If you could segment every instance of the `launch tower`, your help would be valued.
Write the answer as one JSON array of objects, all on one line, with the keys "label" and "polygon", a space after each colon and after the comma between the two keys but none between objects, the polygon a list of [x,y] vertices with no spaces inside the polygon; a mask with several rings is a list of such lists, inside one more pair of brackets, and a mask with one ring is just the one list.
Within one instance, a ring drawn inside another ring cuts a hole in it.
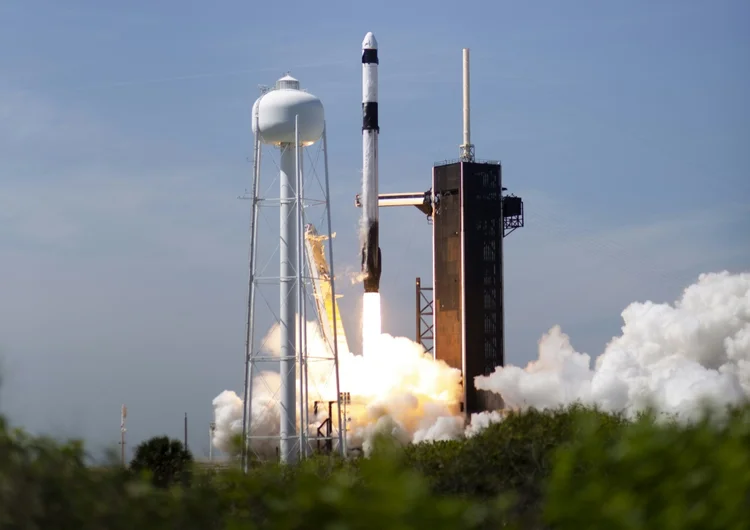
[{"label": "launch tower", "polygon": [[504,277],[503,243],[505,236],[524,224],[522,198],[504,194],[501,163],[497,161],[480,161],[475,159],[475,152],[470,135],[470,86],[469,49],[463,49],[463,139],[458,160],[438,163],[433,167],[432,186],[433,212],[433,300],[434,356],[461,371],[463,376],[463,406],[466,414],[500,408],[503,400],[496,394],[476,389],[473,379],[480,375],[488,375],[505,362]]},{"label": "launch tower", "polygon": [[433,303],[434,351],[435,357],[462,371],[464,388],[464,407],[467,414],[500,408],[502,404],[497,395],[475,389],[474,377],[492,373],[496,367],[504,365],[504,301],[503,240],[505,235],[523,225],[523,203],[519,197],[503,195],[501,163],[494,161],[478,161],[468,158],[461,160],[436,164],[433,170],[433,191],[437,205],[433,217]]}]

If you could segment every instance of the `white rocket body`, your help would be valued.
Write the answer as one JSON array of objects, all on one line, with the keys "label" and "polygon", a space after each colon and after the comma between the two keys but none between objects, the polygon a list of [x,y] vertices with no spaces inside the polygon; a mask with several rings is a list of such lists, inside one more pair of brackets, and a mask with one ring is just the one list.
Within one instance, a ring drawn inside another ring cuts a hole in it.
[{"label": "white rocket body", "polygon": [[365,292],[378,292],[381,273],[381,254],[379,246],[378,165],[378,138],[379,134],[378,111],[378,58],[377,41],[370,31],[362,42],[362,52],[363,124],[362,128],[363,142],[363,163],[362,200],[363,213],[362,228],[364,235],[362,249],[362,271],[364,280]]}]

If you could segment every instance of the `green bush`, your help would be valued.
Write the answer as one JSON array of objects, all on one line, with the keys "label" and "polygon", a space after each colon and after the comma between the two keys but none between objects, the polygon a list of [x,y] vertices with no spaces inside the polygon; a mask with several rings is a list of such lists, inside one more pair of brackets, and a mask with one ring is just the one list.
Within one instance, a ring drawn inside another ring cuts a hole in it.
[{"label": "green bush", "polygon": [[20,432],[9,432],[2,422],[0,432],[0,528],[141,529],[177,528],[182,529],[263,529],[328,528],[393,529],[422,528],[482,528],[493,521],[491,507],[465,499],[435,499],[423,478],[417,473],[404,467],[391,455],[358,462],[346,462],[317,457],[294,467],[284,467],[274,464],[259,466],[245,476],[237,469],[196,471],[191,486],[157,487],[116,467],[95,469],[84,466],[83,450],[80,444],[59,445],[47,439],[29,437]]},{"label": "green bush", "polygon": [[409,463],[428,478],[434,492],[441,495],[456,495],[485,499],[501,497],[507,502],[512,501],[518,517],[537,517],[543,497],[542,486],[551,469],[553,451],[561,445],[570,442],[579,434],[581,422],[594,417],[600,424],[598,436],[604,439],[613,437],[626,423],[625,418],[577,406],[567,408],[543,412],[531,409],[523,412],[511,412],[503,422],[493,424],[475,436],[464,441],[429,443],[409,446],[406,450]]},{"label": "green bush", "polygon": [[670,530],[747,528],[750,523],[750,406],[730,412],[728,419],[708,413],[702,421],[686,426],[671,422],[664,424],[656,423],[652,415],[646,415],[621,430],[615,439],[602,437],[602,418],[588,418],[580,434],[572,442],[558,450],[548,486],[545,513],[546,521],[555,528],[651,529]]},{"label": "green bush", "polygon": [[253,469],[246,477],[238,470],[226,471],[215,475],[216,487],[223,502],[222,511],[228,528],[248,528],[289,530],[305,528],[410,529],[428,528],[432,529],[485,528],[499,520],[498,513],[494,506],[468,499],[434,497],[423,477],[402,465],[399,459],[389,454],[349,464],[339,462],[331,465],[320,459],[312,459],[295,468],[282,468],[274,464]]},{"label": "green bush", "polygon": [[656,422],[649,414],[630,424],[621,417],[577,407],[548,412],[529,411],[515,414],[467,441],[430,443],[396,450],[388,444],[377,444],[373,458],[353,460],[316,456],[294,467],[270,463],[254,466],[246,476],[238,469],[193,468],[190,484],[175,479],[181,475],[169,466],[167,483],[150,481],[116,466],[87,468],[83,446],[78,441],[63,444],[10,429],[0,417],[0,529],[181,529],[376,529],[605,528],[609,529],[744,528],[750,516],[750,408],[735,410],[723,423],[712,417],[690,426]]}]

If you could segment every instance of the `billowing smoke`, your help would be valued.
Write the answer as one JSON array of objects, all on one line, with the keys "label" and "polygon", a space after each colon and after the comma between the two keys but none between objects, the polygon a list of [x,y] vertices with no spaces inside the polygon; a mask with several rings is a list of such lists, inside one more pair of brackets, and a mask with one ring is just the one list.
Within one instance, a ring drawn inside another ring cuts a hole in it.
[{"label": "billowing smoke", "polygon": [[[421,346],[406,338],[380,334],[368,354],[361,356],[346,352],[340,354],[340,370],[341,392],[350,392],[351,404],[347,406],[347,447],[360,449],[367,455],[376,433],[388,433],[404,443],[429,440],[450,439],[461,436],[464,428],[463,419],[459,416],[460,372],[432,359]],[[262,436],[279,435],[278,393],[280,381],[278,373],[264,372],[255,376],[251,407],[253,434]],[[312,437],[328,414],[327,402],[336,400],[335,374],[332,361],[320,360],[308,364],[309,419],[308,432]],[[233,391],[224,391],[214,399],[216,429],[213,444],[222,451],[230,451],[232,438],[241,432],[242,418],[242,401]],[[309,357],[330,357],[329,350],[315,322],[308,322],[307,327]],[[264,341],[268,352],[278,355],[278,326],[274,326]],[[275,441],[264,444],[254,441],[253,451],[266,455],[275,453]],[[314,401],[324,402],[315,417],[313,406]],[[297,376],[298,400],[300,395],[299,372]]]},{"label": "billowing smoke", "polygon": [[[648,406],[687,419],[692,418],[706,401],[718,405],[740,403],[750,398],[750,273],[736,274],[722,273],[701,275],[697,283],[688,287],[675,304],[633,303],[623,311],[622,335],[613,339],[591,367],[591,356],[574,351],[569,339],[557,325],[539,340],[539,358],[524,369],[511,366],[497,369],[492,375],[475,378],[478,388],[500,393],[508,409],[551,408],[573,403],[595,404],[606,410],[634,413]],[[348,352],[340,355],[341,391],[351,392],[352,403],[349,409],[348,447],[361,447],[366,454],[375,433],[389,433],[405,443],[473,436],[491,423],[503,420],[504,410],[474,415],[467,427],[458,412],[461,373],[425,354],[422,347],[406,338],[380,334],[368,355],[358,357]],[[278,434],[279,419],[276,398],[279,383],[278,374],[267,373],[257,377],[252,402],[253,425],[255,434]],[[225,391],[214,400],[217,427],[214,442],[220,450],[227,450],[230,438],[241,430],[242,403],[234,392]],[[310,400],[336,400],[335,381],[331,363],[310,364]],[[308,323],[309,355],[329,355],[316,323]],[[278,353],[278,329],[273,328],[267,340],[270,351]],[[311,436],[327,412],[316,418],[310,410]],[[270,453],[275,447],[256,445],[256,451]]]},{"label": "billowing smoke", "polygon": [[[476,378],[477,388],[500,393],[507,408],[550,408],[574,403],[595,404],[607,411],[621,411],[631,415],[650,406],[663,413],[679,419],[690,420],[706,405],[719,406],[742,403],[750,397],[750,273],[736,274],[724,272],[700,275],[698,282],[688,287],[674,304],[632,303],[622,313],[623,323],[621,336],[612,339],[591,370],[589,355],[575,351],[567,335],[556,325],[539,340],[539,358],[524,369],[512,366],[498,369],[489,376]],[[472,421],[492,421],[486,413]]]}]

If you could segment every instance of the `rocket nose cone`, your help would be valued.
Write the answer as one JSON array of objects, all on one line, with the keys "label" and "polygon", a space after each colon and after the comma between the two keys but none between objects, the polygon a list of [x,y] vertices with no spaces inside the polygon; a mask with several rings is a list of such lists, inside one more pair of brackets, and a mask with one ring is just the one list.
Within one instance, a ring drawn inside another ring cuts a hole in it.
[{"label": "rocket nose cone", "polygon": [[372,32],[368,32],[365,37],[362,43],[362,49],[378,49],[378,44],[376,38]]}]

